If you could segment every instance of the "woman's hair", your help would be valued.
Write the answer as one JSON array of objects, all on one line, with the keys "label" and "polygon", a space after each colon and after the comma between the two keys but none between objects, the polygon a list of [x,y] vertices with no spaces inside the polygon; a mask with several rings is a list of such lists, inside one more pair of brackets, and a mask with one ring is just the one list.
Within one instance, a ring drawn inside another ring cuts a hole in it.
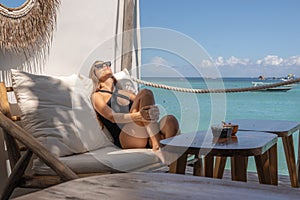
[{"label": "woman's hair", "polygon": [[97,89],[99,84],[99,76],[98,78],[96,74],[97,70],[98,70],[100,69],[96,68],[97,65],[105,63],[102,61],[95,61],[91,67],[90,70],[89,75],[89,79],[90,77],[93,83],[93,91],[94,93]]},{"label": "woman's hair", "polygon": [[[93,83],[93,93],[99,89],[100,89],[99,86],[99,74],[97,77],[97,71],[102,70],[100,69],[95,66],[100,65],[104,63],[104,61],[95,61],[91,67],[89,74],[89,79],[90,77]],[[112,78],[114,79],[114,83],[116,86],[117,82],[117,81],[113,75]]]},{"label": "woman's hair", "polygon": [[[91,79],[93,83],[93,89],[91,95],[95,92],[96,92],[99,87],[99,77],[97,77],[97,70],[98,70],[100,69],[96,68],[97,65],[105,63],[102,61],[95,61],[92,65],[90,69],[89,76],[90,80]],[[95,110],[94,110],[96,114],[97,118],[97,120],[99,124],[102,129],[104,128],[104,125],[100,119],[100,117],[97,111]]]}]

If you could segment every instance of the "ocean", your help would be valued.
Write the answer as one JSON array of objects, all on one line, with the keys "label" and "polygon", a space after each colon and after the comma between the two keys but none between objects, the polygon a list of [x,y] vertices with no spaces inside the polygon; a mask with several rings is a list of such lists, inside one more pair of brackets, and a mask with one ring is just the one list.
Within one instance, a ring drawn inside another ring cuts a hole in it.
[{"label": "ocean", "polygon": [[[300,95],[300,84],[295,84],[292,89],[284,92],[275,91],[260,92],[262,91],[249,92],[214,94],[199,94],[179,92],[145,86],[141,88],[148,88],[152,90],[155,96],[156,103],[160,109],[161,115],[170,114],[176,116],[180,124],[180,128],[182,133],[192,132],[198,130],[208,130],[212,124],[217,124],[224,120],[228,122],[233,119],[266,119],[279,120],[300,121],[299,103]],[[209,79],[205,80],[201,78],[153,78],[146,77],[142,80],[178,87],[201,89],[212,88],[235,88],[252,87],[252,81],[260,81],[256,78],[235,78]],[[278,166],[279,174],[288,174],[288,170],[286,165],[282,142],[280,138],[278,141]],[[248,169],[252,171],[256,171],[254,159],[250,157],[248,165]],[[293,135],[295,148],[296,158],[297,158],[298,141],[299,133]],[[269,81],[274,82],[279,80],[270,79]],[[226,168],[229,168],[229,161]]]}]

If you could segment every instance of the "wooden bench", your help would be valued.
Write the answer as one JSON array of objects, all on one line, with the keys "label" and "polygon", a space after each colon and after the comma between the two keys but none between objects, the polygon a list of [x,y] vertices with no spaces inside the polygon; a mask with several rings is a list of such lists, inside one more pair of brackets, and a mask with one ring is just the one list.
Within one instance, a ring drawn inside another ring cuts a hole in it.
[{"label": "wooden bench", "polygon": [[[79,176],[75,174],[72,170],[60,161],[43,146],[31,135],[23,130],[20,126],[13,122],[21,119],[16,116],[11,115],[10,107],[8,100],[7,92],[13,92],[12,86],[7,88],[4,83],[0,83],[0,125],[4,134],[4,138],[6,144],[9,161],[12,171],[9,177],[6,185],[4,189],[2,194],[1,199],[8,199],[13,191],[15,187],[33,187],[40,188],[46,187],[60,183],[66,181],[78,178]],[[34,154],[54,170],[57,174],[57,176],[37,176],[26,174],[24,174],[32,158],[33,154]],[[20,148],[20,144],[24,145],[23,148]]]}]

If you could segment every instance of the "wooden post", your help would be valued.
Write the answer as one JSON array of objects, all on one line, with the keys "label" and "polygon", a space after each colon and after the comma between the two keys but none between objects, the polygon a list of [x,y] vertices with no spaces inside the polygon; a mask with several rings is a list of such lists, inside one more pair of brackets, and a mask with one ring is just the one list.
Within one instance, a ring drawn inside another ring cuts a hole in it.
[{"label": "wooden post", "polygon": [[0,131],[0,197],[5,185],[5,183],[8,177],[7,170],[6,162],[8,158],[7,159],[7,154],[5,150],[4,141],[3,132],[1,128]]},{"label": "wooden post", "polygon": [[298,176],[298,187],[300,184],[300,131],[299,129],[298,140],[298,157],[297,162]]},{"label": "wooden post", "polygon": [[134,0],[125,0],[124,3],[123,27],[122,44],[122,51],[121,70],[122,70],[126,68],[129,72],[131,70],[132,66],[132,58],[133,38],[133,30],[132,30],[134,27]]},{"label": "wooden post", "polygon": [[[11,168],[15,168],[14,167],[20,157],[19,147],[15,140],[11,135],[7,134],[5,130],[3,130],[4,136],[4,140],[5,140],[8,151],[7,152],[10,163]],[[6,89],[4,82],[1,82],[0,85],[0,111],[8,117],[10,118],[12,115],[11,116],[10,106],[8,100],[7,91],[12,91],[11,88]]]},{"label": "wooden post", "polygon": [[62,180],[66,181],[74,179],[79,177],[67,166],[67,165],[61,162],[57,157],[52,154],[37,140],[34,137],[19,126],[6,117],[1,111],[0,114],[0,125],[2,129],[8,133],[12,137],[16,139],[21,143],[23,144],[45,163],[47,165],[52,169],[60,176]]}]

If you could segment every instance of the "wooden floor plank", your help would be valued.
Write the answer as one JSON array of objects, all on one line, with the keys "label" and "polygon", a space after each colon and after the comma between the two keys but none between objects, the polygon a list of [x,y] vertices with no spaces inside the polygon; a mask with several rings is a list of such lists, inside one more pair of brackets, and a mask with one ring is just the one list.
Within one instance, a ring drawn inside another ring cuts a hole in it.
[{"label": "wooden floor plank", "polygon": [[224,200],[241,199],[245,200],[262,199],[280,200],[285,199],[294,200],[299,199],[300,191],[294,188],[286,189],[281,189],[275,186],[255,183],[249,183],[216,179],[176,174],[156,173],[124,173],[122,174],[115,174],[92,177],[70,181],[44,190],[17,198],[16,200],[29,200],[33,199],[37,200],[41,199],[46,200],[59,199],[84,199],[88,200],[105,199],[121,199],[125,200],[140,199],[171,199],[175,200],[188,199],[209,199],[214,200],[217,198]]}]

